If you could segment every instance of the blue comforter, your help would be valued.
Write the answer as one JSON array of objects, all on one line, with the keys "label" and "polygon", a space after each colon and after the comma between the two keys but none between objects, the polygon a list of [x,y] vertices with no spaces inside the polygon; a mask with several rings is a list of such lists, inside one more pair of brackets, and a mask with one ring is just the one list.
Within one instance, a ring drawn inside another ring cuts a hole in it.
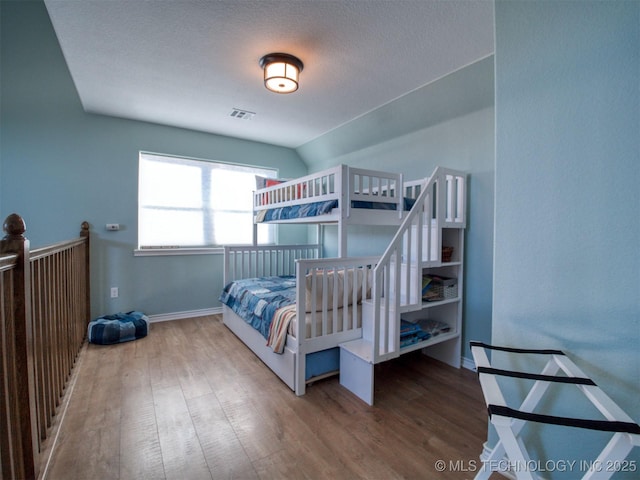
[{"label": "blue comforter", "polygon": [[331,210],[338,207],[338,200],[330,200],[328,201],[318,202],[275,208],[267,211],[263,220],[266,222],[271,221],[311,217],[327,214],[331,212]]},{"label": "blue comforter", "polygon": [[[265,222],[311,217],[327,214],[339,205],[338,200],[330,200],[326,201],[307,203],[306,204],[280,207],[267,210],[263,217],[258,221]],[[368,201],[352,201],[352,208],[395,210],[396,204]],[[405,210],[410,210],[415,202],[415,199],[405,198],[403,206]]]},{"label": "blue comforter", "polygon": [[238,280],[227,285],[219,297],[220,301],[229,307],[267,339],[274,314],[280,308],[295,303],[296,289],[296,281],[295,276],[272,276]]}]

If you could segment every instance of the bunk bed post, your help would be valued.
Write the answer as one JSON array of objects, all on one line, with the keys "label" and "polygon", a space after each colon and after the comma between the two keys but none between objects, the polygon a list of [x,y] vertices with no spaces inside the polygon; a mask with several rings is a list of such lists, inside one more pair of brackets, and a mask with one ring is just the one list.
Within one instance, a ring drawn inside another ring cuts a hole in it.
[{"label": "bunk bed post", "polygon": [[344,230],[344,224],[341,218],[338,224],[338,235],[339,239],[338,248],[338,258],[344,258],[347,256],[346,251],[347,250],[346,233]]},{"label": "bunk bed post", "polygon": [[38,438],[36,408],[33,338],[32,323],[31,319],[30,242],[24,235],[26,228],[25,221],[15,212],[6,218],[3,227],[6,234],[0,243],[0,254],[16,254],[17,258],[13,276],[14,299],[13,308],[7,321],[12,324],[13,338],[7,338],[7,342],[13,340],[14,361],[10,373],[13,378],[9,380],[9,385],[14,384],[16,390],[10,389],[8,398],[12,405],[7,405],[9,412],[16,411],[16,416],[12,419],[18,423],[12,427],[16,430],[14,439],[19,439],[18,444],[1,446],[2,450],[9,448],[14,451],[16,462],[13,466],[15,470],[15,478],[34,479],[38,477]]},{"label": "bunk bed post", "polygon": [[[305,378],[306,374],[306,353],[304,350],[304,338],[306,334],[305,324],[301,321],[297,321],[295,335],[296,349],[294,365],[294,373],[295,395],[300,396],[305,394],[306,386]],[[304,288],[297,288],[296,295],[296,318],[299,319],[305,318],[305,295]],[[306,272],[303,268],[299,260],[295,260],[295,266],[296,284],[301,285],[305,277]]]},{"label": "bunk bed post", "polygon": [[255,246],[259,245],[258,244],[258,225],[254,220],[253,225],[253,236],[252,241],[253,241],[252,245]]},{"label": "bunk bed post", "polygon": [[404,186],[404,177],[401,172],[399,175],[399,184],[395,186],[395,194],[398,200],[397,206],[398,216],[399,219],[402,219],[404,214],[404,196],[405,194],[403,186]]},{"label": "bunk bed post", "polygon": [[338,258],[344,258],[347,256],[347,233],[344,225],[345,221],[350,215],[351,200],[349,196],[349,189],[350,176],[348,170],[348,166],[342,165],[340,169],[338,170],[340,178],[336,180],[336,185],[339,181],[341,186],[340,211],[340,217],[338,223]]}]

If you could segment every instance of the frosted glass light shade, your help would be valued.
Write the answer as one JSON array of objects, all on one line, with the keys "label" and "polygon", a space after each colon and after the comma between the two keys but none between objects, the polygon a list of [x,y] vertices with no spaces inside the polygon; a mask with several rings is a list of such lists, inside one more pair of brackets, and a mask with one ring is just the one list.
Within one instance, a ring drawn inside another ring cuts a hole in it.
[{"label": "frosted glass light shade", "polygon": [[260,61],[260,65],[264,71],[264,84],[267,89],[276,93],[291,93],[297,91],[299,84],[299,75],[303,68],[302,62],[294,56],[286,54],[274,53],[263,56]]}]

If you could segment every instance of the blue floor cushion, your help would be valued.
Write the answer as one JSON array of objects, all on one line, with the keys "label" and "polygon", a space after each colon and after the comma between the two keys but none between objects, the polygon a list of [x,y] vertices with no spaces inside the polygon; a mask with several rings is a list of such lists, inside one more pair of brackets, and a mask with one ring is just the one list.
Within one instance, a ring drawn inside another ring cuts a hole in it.
[{"label": "blue floor cushion", "polygon": [[112,315],[107,315],[100,317],[95,320],[90,322],[88,328],[88,338],[91,343],[106,345],[130,341],[145,337],[148,333],[149,327],[149,320],[147,316],[140,312],[134,311],[126,313],[119,313]]}]

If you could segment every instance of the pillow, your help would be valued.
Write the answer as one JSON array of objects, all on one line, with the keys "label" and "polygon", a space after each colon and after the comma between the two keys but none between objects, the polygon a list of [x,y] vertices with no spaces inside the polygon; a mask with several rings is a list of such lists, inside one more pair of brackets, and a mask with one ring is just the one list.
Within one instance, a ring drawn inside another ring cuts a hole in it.
[{"label": "pillow", "polygon": [[[354,276],[356,284],[356,304],[362,301],[362,289],[366,274],[366,290],[365,294],[368,299],[370,292],[372,280],[372,270],[360,268],[357,269],[347,269],[345,274],[345,270],[331,271],[326,272],[326,280],[327,284],[326,291],[323,290],[323,271],[317,271],[307,274],[305,278],[305,311],[308,313],[312,311],[312,289],[313,277],[315,276],[316,287],[315,296],[316,300],[315,311],[321,311],[323,304],[323,297],[326,296],[328,309],[333,309],[334,295],[337,295],[337,304],[338,308],[344,308],[344,291],[347,291],[347,306],[353,305]],[[335,278],[337,274],[337,281]]]},{"label": "pillow", "polygon": [[283,180],[275,178],[270,178],[257,175],[255,176],[256,184],[256,190],[258,190],[284,182],[286,180]]},{"label": "pillow", "polygon": [[285,182],[285,180],[281,180],[272,178],[266,178],[265,181],[265,187],[269,187],[273,186],[278,185]]}]

